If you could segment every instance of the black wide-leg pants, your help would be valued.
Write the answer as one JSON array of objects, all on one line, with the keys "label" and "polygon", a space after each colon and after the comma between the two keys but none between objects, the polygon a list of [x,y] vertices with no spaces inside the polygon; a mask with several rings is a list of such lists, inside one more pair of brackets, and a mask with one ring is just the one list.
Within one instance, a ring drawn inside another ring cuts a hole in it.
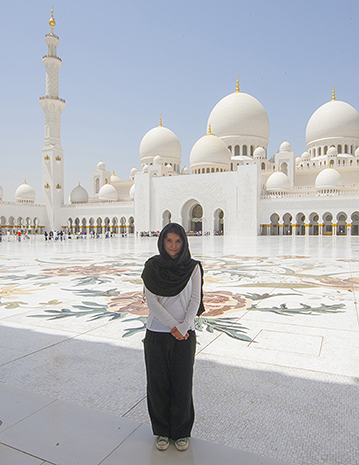
[{"label": "black wide-leg pants", "polygon": [[178,340],[169,333],[154,332],[147,330],[144,345],[147,380],[147,402],[154,435],[170,437],[174,440],[190,436],[194,420],[194,411],[192,393],[193,369],[196,346],[196,336],[194,331],[188,331],[189,336],[187,340]]}]

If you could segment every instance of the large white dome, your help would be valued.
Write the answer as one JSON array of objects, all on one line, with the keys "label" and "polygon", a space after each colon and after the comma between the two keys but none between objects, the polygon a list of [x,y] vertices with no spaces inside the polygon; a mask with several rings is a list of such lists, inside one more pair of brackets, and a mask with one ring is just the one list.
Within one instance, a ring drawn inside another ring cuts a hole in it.
[{"label": "large white dome", "polygon": [[278,171],[270,175],[267,181],[266,185],[266,189],[268,192],[281,191],[289,191],[291,186],[290,185],[290,180],[286,174],[282,172]]},{"label": "large white dome", "polygon": [[325,139],[338,138],[359,138],[359,114],[352,106],[345,102],[336,100],[331,100],[316,110],[309,120],[306,130],[306,139],[308,144]]},{"label": "large white dome", "polygon": [[108,183],[101,187],[98,196],[99,200],[104,201],[117,201],[117,191],[115,187]]},{"label": "large white dome", "polygon": [[229,168],[231,155],[225,143],[214,134],[207,134],[200,138],[194,145],[190,154],[190,168],[192,172],[197,168],[208,167],[216,167],[228,170]]},{"label": "large white dome", "polygon": [[332,168],[325,168],[318,174],[316,178],[315,185],[316,189],[336,189],[342,187],[343,183],[341,175],[338,171]]},{"label": "large white dome", "polygon": [[158,155],[163,158],[164,162],[180,164],[181,158],[181,145],[176,135],[169,129],[162,126],[158,126],[147,132],[143,138],[140,145],[140,152],[141,164],[152,163],[154,158]]},{"label": "large white dome", "polygon": [[70,196],[70,202],[71,204],[80,203],[87,203],[88,201],[88,194],[87,190],[83,187],[80,184],[71,191]]},{"label": "large white dome", "polygon": [[267,113],[261,103],[251,95],[241,92],[235,92],[221,99],[211,112],[208,120],[207,127],[211,124],[212,132],[219,137],[240,135],[245,136],[259,137],[267,140],[269,136],[269,121]]},{"label": "large white dome", "polygon": [[16,201],[21,202],[30,203],[34,203],[35,201],[35,192],[33,188],[29,185],[28,185],[25,180],[24,184],[20,185],[17,189],[15,193],[15,197]]}]

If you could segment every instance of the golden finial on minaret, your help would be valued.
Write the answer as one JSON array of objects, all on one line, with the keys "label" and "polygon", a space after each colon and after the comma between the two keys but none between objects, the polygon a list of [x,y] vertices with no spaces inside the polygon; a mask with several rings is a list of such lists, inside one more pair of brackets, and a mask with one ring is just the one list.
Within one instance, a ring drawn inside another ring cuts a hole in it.
[{"label": "golden finial on minaret", "polygon": [[211,130],[211,126],[209,123],[208,131],[207,135],[211,135],[212,134]]},{"label": "golden finial on minaret", "polygon": [[336,88],[335,84],[333,87],[332,96],[332,100],[335,100],[335,86]]},{"label": "golden finial on minaret", "polygon": [[162,127],[162,114],[160,114],[159,126]]},{"label": "golden finial on minaret", "polygon": [[237,93],[240,92],[239,87],[239,75],[240,77],[239,73],[237,76],[236,85],[236,91]]},{"label": "golden finial on minaret", "polygon": [[53,27],[57,24],[56,23],[53,17],[53,7],[52,5],[51,12],[51,17],[49,21],[49,25],[52,27]]}]

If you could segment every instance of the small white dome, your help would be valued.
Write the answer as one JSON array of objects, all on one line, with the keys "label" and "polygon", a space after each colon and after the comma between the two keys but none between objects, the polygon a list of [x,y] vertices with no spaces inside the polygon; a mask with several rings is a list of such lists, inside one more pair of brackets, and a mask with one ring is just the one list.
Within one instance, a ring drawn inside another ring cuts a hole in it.
[{"label": "small white dome", "polygon": [[135,167],[133,167],[130,172],[130,179],[134,179],[135,175],[139,173],[138,169]]},{"label": "small white dome", "polygon": [[1,185],[0,188],[0,200],[2,200],[4,192],[3,193],[3,189]]},{"label": "small white dome", "polygon": [[307,160],[311,159],[310,153],[308,151],[304,151],[301,156],[300,158],[303,160]]},{"label": "small white dome", "polygon": [[173,171],[173,166],[169,164],[166,165],[169,173],[172,173]]},{"label": "small white dome", "polygon": [[316,178],[315,185],[316,189],[336,189],[342,187],[343,185],[341,174],[336,170],[332,168],[327,167],[318,174]]},{"label": "small white dome", "polygon": [[113,173],[110,178],[111,184],[117,183],[122,181],[121,180],[118,176],[117,177],[114,173],[114,170]]},{"label": "small white dome", "polygon": [[189,171],[187,167],[185,166],[182,170],[182,172],[181,170],[182,175],[188,175],[189,173]]},{"label": "small white dome", "polygon": [[115,187],[108,183],[101,187],[98,196],[99,200],[106,201],[117,201],[117,191]]},{"label": "small white dome", "polygon": [[162,165],[163,163],[163,159],[160,155],[156,155],[153,160],[153,164],[158,165]]},{"label": "small white dome", "polygon": [[130,199],[132,199],[133,201],[135,194],[135,184],[133,184],[130,189],[129,194]]},{"label": "small white dome", "polygon": [[35,192],[33,188],[29,185],[25,183],[27,182],[25,180],[24,184],[20,185],[17,189],[15,193],[15,197],[16,201],[20,202],[33,203],[35,202]]},{"label": "small white dome", "polygon": [[145,164],[142,171],[144,173],[148,173],[149,165],[147,164]]},{"label": "small white dome", "polygon": [[167,162],[180,163],[181,157],[181,145],[176,135],[169,129],[162,126],[157,126],[146,133],[141,142],[140,147],[140,155],[141,163],[152,163],[154,158],[159,155]]},{"label": "small white dome", "polygon": [[266,190],[270,192],[275,191],[289,191],[291,186],[290,185],[290,180],[286,174],[282,172],[278,171],[273,173],[269,176],[269,177],[266,184]]},{"label": "small white dome", "polygon": [[71,191],[69,200],[71,204],[80,203],[87,203],[88,201],[88,194],[85,188],[82,187],[80,184]]},{"label": "small white dome", "polygon": [[280,152],[291,152],[291,145],[288,141],[284,141],[280,146]]},{"label": "small white dome", "polygon": [[359,146],[355,151],[355,156],[358,157],[359,157]]},{"label": "small white dome", "polygon": [[220,138],[213,134],[206,134],[195,143],[190,154],[190,167],[192,171],[198,167],[213,166],[217,165],[220,167],[229,169],[231,155],[225,143]]},{"label": "small white dome", "polygon": [[334,156],[338,155],[337,148],[335,146],[331,146],[328,150],[327,155],[330,156]]},{"label": "small white dome", "polygon": [[106,168],[105,164],[101,161],[97,164],[97,170],[105,170]]},{"label": "small white dome", "polygon": [[258,146],[254,151],[253,155],[255,157],[253,158],[257,158],[261,159],[265,158],[266,153],[264,148],[260,146]]}]

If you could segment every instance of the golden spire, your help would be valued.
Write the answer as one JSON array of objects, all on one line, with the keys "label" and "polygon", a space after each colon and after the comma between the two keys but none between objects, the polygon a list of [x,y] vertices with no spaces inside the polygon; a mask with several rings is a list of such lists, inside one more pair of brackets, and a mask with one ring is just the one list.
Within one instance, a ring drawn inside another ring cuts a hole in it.
[{"label": "golden spire", "polygon": [[237,93],[240,92],[239,87],[239,75],[240,77],[239,73],[237,76],[236,85],[236,91]]},{"label": "golden spire", "polygon": [[335,86],[336,88],[335,84],[333,87],[332,96],[332,101],[335,100]]},{"label": "golden spire", "polygon": [[211,126],[209,123],[208,132],[206,135],[211,135],[212,134],[211,130]]},{"label": "golden spire", "polygon": [[49,25],[53,27],[57,24],[56,23],[53,17],[53,7],[52,5],[51,12],[51,17],[49,21]]},{"label": "golden spire", "polygon": [[159,126],[162,127],[162,114],[160,114]]}]

